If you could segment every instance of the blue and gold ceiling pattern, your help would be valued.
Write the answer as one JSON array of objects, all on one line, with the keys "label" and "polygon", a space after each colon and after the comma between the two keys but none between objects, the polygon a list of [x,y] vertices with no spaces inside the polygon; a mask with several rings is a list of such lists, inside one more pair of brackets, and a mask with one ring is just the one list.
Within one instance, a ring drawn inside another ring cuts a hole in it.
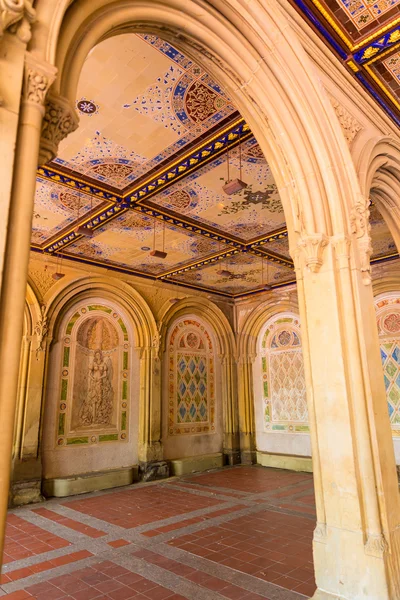
[{"label": "blue and gold ceiling pattern", "polygon": [[333,51],[359,83],[374,99],[394,122],[400,127],[400,0],[289,0]]},{"label": "blue and gold ceiling pattern", "polygon": [[[155,280],[161,280],[234,298],[259,292],[267,286],[278,287],[295,282],[293,263],[289,253],[286,225],[278,190],[268,164],[248,125],[219,85],[203,70],[171,45],[155,36],[128,34],[104,41],[92,51],[82,70],[76,105],[81,117],[80,127],[61,144],[58,158],[38,170],[32,238],[32,250]],[[383,260],[397,256],[393,241],[382,218],[376,209],[373,214],[373,231],[377,230],[375,260]],[[369,35],[374,7],[367,4],[353,32],[364,30]],[[246,188],[230,197],[221,188],[227,180],[237,178],[246,181]],[[149,255],[152,249],[164,250],[167,256],[162,259]],[[92,237],[82,235],[82,226],[92,231]]]}]

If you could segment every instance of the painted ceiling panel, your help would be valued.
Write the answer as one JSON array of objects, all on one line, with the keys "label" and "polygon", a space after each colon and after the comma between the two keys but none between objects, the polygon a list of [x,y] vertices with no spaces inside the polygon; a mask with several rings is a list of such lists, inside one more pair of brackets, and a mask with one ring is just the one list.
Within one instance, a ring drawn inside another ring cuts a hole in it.
[{"label": "painted ceiling panel", "polygon": [[185,231],[178,227],[165,225],[165,244],[163,244],[163,223],[156,221],[155,248],[161,250],[165,249],[167,257],[161,260],[155,257],[150,256],[150,251],[154,249],[154,219],[130,210],[121,215],[106,225],[96,230],[95,238],[89,239],[83,238],[67,247],[65,255],[71,254],[82,258],[86,257],[106,264],[111,264],[129,269],[157,275],[195,260],[199,260],[209,255],[226,249],[226,246],[215,241]]},{"label": "painted ceiling panel", "polygon": [[[295,278],[294,271],[288,267],[277,265],[271,262],[248,253],[243,253],[219,261],[211,265],[207,265],[199,269],[189,271],[173,276],[173,281],[185,282],[203,287],[209,288],[231,294],[241,294],[259,288],[266,284],[274,285],[286,282],[292,282]],[[230,272],[229,276],[220,273],[222,269]]]},{"label": "painted ceiling panel", "polygon": [[230,101],[215,81],[197,65],[166,42],[155,36],[124,34],[106,40],[92,50],[83,67],[78,87],[77,108],[80,115],[80,128],[61,143],[59,156],[54,162],[91,178],[122,189],[209,130],[236,110]]},{"label": "painted ceiling panel", "polygon": [[275,182],[268,164],[264,158],[256,140],[253,138],[242,144],[242,148],[236,148],[229,153],[229,179],[238,178],[248,183],[247,188],[229,197],[221,188],[228,178],[228,163],[226,155],[221,156],[193,174],[152,198],[151,204],[170,209],[206,225],[220,230],[227,234],[237,237],[245,242],[280,228],[285,224],[283,209]]},{"label": "painted ceiling panel", "polygon": [[37,244],[42,244],[79,218],[94,209],[105,203],[84,193],[72,192],[63,186],[43,179],[38,176],[37,180],[33,224],[32,243]]},{"label": "painted ceiling panel", "polygon": [[[38,171],[32,241],[34,249],[113,269],[136,273],[235,297],[262,290],[264,284],[279,285],[294,282],[295,276],[288,246],[283,209],[271,170],[248,126],[218,84],[197,65],[168,43],[152,35],[123,34],[102,42],[91,51],[82,70],[76,103],[80,118],[80,128],[61,143],[59,158]],[[363,38],[389,17],[393,7],[399,10],[400,0],[384,0],[379,6],[362,0],[357,3],[325,0],[334,23],[348,23],[348,42]],[[376,79],[380,78],[391,91],[394,104],[400,78],[399,49],[393,46],[384,56],[371,54],[365,64]],[[376,207],[371,207],[371,218],[374,259],[393,257],[396,251],[392,237]],[[247,184],[244,190],[229,197],[222,188],[226,181],[239,178]],[[73,231],[82,221],[94,229],[93,238],[81,237]],[[156,230],[156,249],[162,250],[165,230],[165,260],[149,256],[154,244],[154,223]],[[318,12],[321,5],[315,0],[306,0]],[[270,252],[274,261],[260,257]]]}]

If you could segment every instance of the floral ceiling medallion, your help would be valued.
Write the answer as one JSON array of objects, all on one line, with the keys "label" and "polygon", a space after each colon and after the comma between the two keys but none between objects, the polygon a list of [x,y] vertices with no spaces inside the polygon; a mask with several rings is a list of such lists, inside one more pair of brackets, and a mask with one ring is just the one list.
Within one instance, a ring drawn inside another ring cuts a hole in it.
[{"label": "floral ceiling medallion", "polygon": [[99,113],[99,107],[95,102],[91,100],[87,100],[86,98],[82,98],[76,102],[76,106],[78,110],[80,113],[88,116],[92,116]]}]

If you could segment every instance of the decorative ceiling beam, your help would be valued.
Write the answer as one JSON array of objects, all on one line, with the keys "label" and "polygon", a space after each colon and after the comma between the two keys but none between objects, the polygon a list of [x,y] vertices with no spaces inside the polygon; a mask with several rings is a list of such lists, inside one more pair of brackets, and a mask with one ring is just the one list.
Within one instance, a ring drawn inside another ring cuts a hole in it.
[{"label": "decorative ceiling beam", "polygon": [[212,255],[202,260],[188,264],[179,268],[172,269],[171,271],[162,274],[157,277],[160,279],[169,278],[169,277],[192,270],[196,270],[204,266],[212,264],[221,260],[235,255],[243,251],[236,249],[234,250],[223,251]]}]

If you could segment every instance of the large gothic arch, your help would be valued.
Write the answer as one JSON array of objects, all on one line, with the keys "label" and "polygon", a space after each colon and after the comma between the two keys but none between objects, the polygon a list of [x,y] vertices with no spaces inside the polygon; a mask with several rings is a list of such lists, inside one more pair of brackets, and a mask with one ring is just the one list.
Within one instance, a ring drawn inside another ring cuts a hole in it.
[{"label": "large gothic arch", "polygon": [[[19,231],[18,244],[10,238],[5,249],[4,293],[0,305],[0,323],[3,346],[0,352],[0,390],[2,397],[11,399],[1,424],[0,436],[11,449],[10,431],[13,420],[25,287],[24,276],[14,277],[15,272],[26,274],[29,255],[30,220],[42,121],[45,114],[47,158],[56,151],[57,144],[77,123],[70,108],[83,60],[97,42],[114,33],[132,31],[152,31],[170,39],[200,63],[226,87],[250,125],[272,169],[282,199],[297,276],[301,320],[304,327],[305,369],[311,388],[308,399],[316,474],[317,520],[314,549],[318,588],[315,598],[343,597],[341,583],[344,579],[350,597],[361,598],[366,588],[370,597],[394,598],[400,589],[400,573],[392,549],[398,548],[398,496],[393,452],[387,439],[389,424],[383,409],[383,384],[370,376],[379,364],[377,331],[373,324],[373,306],[369,272],[369,248],[367,200],[361,191],[343,133],[304,49],[287,22],[277,2],[226,0],[174,0],[170,2],[134,2],[101,0],[61,1],[37,0],[37,20],[25,60],[27,66],[10,203],[9,230]],[[46,92],[54,80],[48,101],[70,117],[53,124],[45,108]],[[342,445],[334,445],[332,431],[341,431]],[[244,414],[244,445],[247,441],[249,415]],[[363,578],[353,569],[354,557],[358,559]],[[152,361],[152,349],[146,348],[143,360]],[[12,309],[16,315],[12,326],[6,320]],[[0,473],[0,486],[8,487],[8,479]],[[340,546],[348,551],[341,556],[332,549]],[[1,457],[7,473],[8,454]]]}]

